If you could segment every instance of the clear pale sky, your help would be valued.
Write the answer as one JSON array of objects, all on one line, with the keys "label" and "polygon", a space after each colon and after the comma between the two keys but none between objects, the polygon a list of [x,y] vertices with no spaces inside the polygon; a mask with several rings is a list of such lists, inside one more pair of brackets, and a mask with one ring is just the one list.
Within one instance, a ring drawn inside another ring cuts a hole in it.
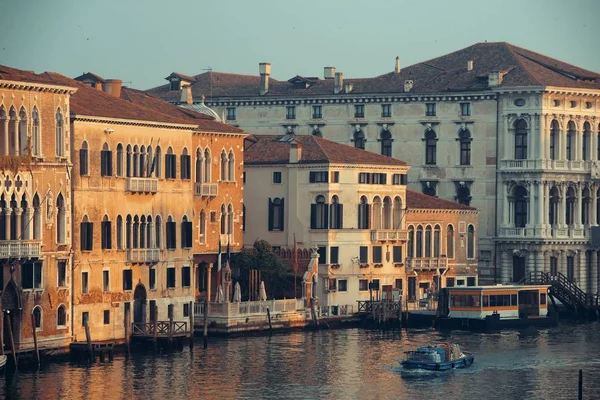
[{"label": "clear pale sky", "polygon": [[324,66],[334,66],[347,77],[369,77],[392,71],[396,56],[400,56],[403,67],[484,41],[505,41],[600,73],[600,0],[433,0],[403,1],[305,0],[300,1],[224,0],[214,1],[194,0],[0,0],[0,63],[37,72],[55,71],[73,77],[90,70],[106,78],[122,79],[125,85],[145,89],[166,83],[163,78],[173,71],[194,75],[210,67],[215,71],[257,74],[259,61],[272,62],[272,78],[286,80],[297,74],[322,77]]}]

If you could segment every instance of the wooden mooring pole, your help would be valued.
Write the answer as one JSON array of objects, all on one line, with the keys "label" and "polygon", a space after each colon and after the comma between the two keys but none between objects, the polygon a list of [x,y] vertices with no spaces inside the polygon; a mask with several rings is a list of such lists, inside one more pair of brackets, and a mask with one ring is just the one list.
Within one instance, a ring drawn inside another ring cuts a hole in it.
[{"label": "wooden mooring pole", "polygon": [[31,317],[32,329],[34,342],[34,346],[38,368],[39,370],[40,366],[40,356],[39,352],[37,336],[36,327],[36,323],[34,314],[32,312]]},{"label": "wooden mooring pole", "polygon": [[173,340],[173,310],[172,305],[170,310],[169,317],[169,334],[168,332],[169,347],[171,348]]},{"label": "wooden mooring pole", "polygon": [[204,300],[204,305],[203,326],[203,348],[206,349],[208,343],[207,339],[208,333],[208,319],[209,305],[208,298],[207,296]]},{"label": "wooden mooring pole", "polygon": [[5,355],[4,344],[4,312],[2,306],[2,301],[0,296],[0,312],[2,317],[0,319],[0,349],[1,355]]},{"label": "wooden mooring pole", "polygon": [[90,361],[93,362],[95,361],[91,336],[89,325],[89,321],[86,320],[84,325],[85,329],[86,339],[87,343],[87,347]]},{"label": "wooden mooring pole", "polygon": [[189,347],[191,349],[193,349],[194,341],[194,302],[190,301],[189,305],[190,303],[189,310],[190,308],[189,318],[190,330]]},{"label": "wooden mooring pole", "polygon": [[582,400],[583,398],[583,372],[580,368],[579,372],[578,383],[578,400]]},{"label": "wooden mooring pole", "polygon": [[125,341],[128,357],[130,354],[130,334],[129,330],[130,326],[130,310],[126,308],[124,318],[125,337]]},{"label": "wooden mooring pole", "polygon": [[270,311],[269,307],[266,308],[267,313],[269,328],[269,332],[271,336],[272,334],[272,327]]},{"label": "wooden mooring pole", "polygon": [[6,319],[9,336],[10,346],[11,344],[11,349],[15,367],[16,370],[17,366],[17,358],[12,328],[12,325],[9,312],[8,314],[7,312],[7,317]]},{"label": "wooden mooring pole", "polygon": [[153,341],[154,351],[157,352],[158,350],[158,339],[157,341],[158,335],[158,307],[154,307],[154,311],[153,320],[154,324],[153,325]]}]

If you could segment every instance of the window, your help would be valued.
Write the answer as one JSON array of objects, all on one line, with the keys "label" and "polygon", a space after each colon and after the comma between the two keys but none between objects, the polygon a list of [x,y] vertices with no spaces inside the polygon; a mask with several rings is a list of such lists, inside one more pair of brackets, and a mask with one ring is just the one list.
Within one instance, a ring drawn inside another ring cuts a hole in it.
[{"label": "window", "polygon": [[590,148],[590,144],[591,132],[590,123],[586,121],[584,124],[583,130],[582,143],[582,160],[587,160],[592,158],[587,156]]},{"label": "window", "polygon": [[370,173],[360,172],[358,178],[358,183],[361,184],[386,184],[387,178],[387,174],[383,173]]},{"label": "window", "polygon": [[117,218],[116,234],[117,240],[117,247],[118,249],[122,249],[124,248],[123,239],[123,219],[121,215],[120,214]]},{"label": "window", "polygon": [[80,174],[81,176],[85,176],[89,175],[89,159],[88,146],[87,142],[84,141],[79,152]]},{"label": "window", "polygon": [[575,277],[574,262],[574,257],[572,256],[567,256],[566,259],[566,264],[567,280],[571,282],[573,282]]},{"label": "window", "polygon": [[66,308],[64,305],[60,305],[57,310],[57,326],[65,326],[66,324]]},{"label": "window", "polygon": [[168,179],[176,179],[176,157],[174,153],[173,155],[173,148],[169,147],[165,156],[165,178]]},{"label": "window", "polygon": [[359,291],[367,291],[368,289],[368,280],[366,279],[360,279],[359,282]]},{"label": "window", "polygon": [[471,198],[470,193],[470,189],[465,185],[460,185],[457,189],[457,194],[456,199],[459,204],[468,205],[466,206],[470,205]]},{"label": "window", "polygon": [[123,290],[126,291],[131,291],[132,289],[132,270],[128,269],[129,270],[123,270]]},{"label": "window", "polygon": [[167,268],[167,288],[175,288],[176,284],[176,280],[175,269],[174,267],[171,267]]},{"label": "window", "polygon": [[104,270],[102,271],[103,277],[103,291],[106,292],[110,292],[110,273],[108,270]]},{"label": "window", "polygon": [[119,143],[117,147],[116,162],[116,169],[117,167],[116,175],[121,178],[124,174],[123,161],[124,154],[123,153],[123,148],[122,144]]},{"label": "window", "polygon": [[454,258],[454,229],[452,225],[448,225],[447,228],[446,239],[447,237],[446,249],[446,253],[447,257],[451,259]]},{"label": "window", "polygon": [[42,310],[40,306],[35,306],[33,309],[32,313],[34,318],[34,322],[36,330],[40,330],[42,327]]},{"label": "window", "polygon": [[338,289],[338,291],[343,292],[347,292],[347,280],[345,279],[338,279],[337,283]]},{"label": "window", "polygon": [[[110,151],[107,143],[105,143],[101,152],[101,176],[112,176],[112,151]],[[141,172],[140,175],[144,175]]]},{"label": "window", "polygon": [[269,214],[268,227],[269,231],[284,231],[284,198],[276,198],[272,200],[269,197]]},{"label": "window", "polygon": [[312,135],[314,136],[323,137],[323,134],[321,130],[318,126],[314,126],[313,128]]},{"label": "window", "polygon": [[310,171],[309,174],[309,182],[312,183],[327,183],[328,181],[328,172],[326,171]]},{"label": "window", "polygon": [[155,177],[157,178],[161,178],[162,172],[162,153],[161,148],[157,145],[156,151],[152,165],[151,170],[151,176],[153,171],[155,171]]},{"label": "window", "polygon": [[354,145],[356,148],[365,149],[365,142],[366,142],[364,133],[360,127],[356,126],[358,127],[353,136]]},{"label": "window", "polygon": [[189,303],[185,303],[184,305],[183,303],[183,317],[189,317],[190,315],[190,305]]},{"label": "window", "polygon": [[[467,277],[467,286],[472,287],[472,286],[476,286],[476,281],[475,277]],[[516,304],[516,303],[517,302],[513,303]]]},{"label": "window", "polygon": [[103,313],[103,321],[104,325],[109,325],[110,323],[110,310],[104,310]]},{"label": "window", "polygon": [[416,238],[416,257],[419,258],[423,257],[423,228],[420,226],[417,227]]},{"label": "window", "polygon": [[380,246],[373,246],[372,249],[372,257],[373,263],[378,264],[382,263],[382,247]]},{"label": "window", "polygon": [[517,160],[527,159],[527,151],[528,139],[527,124],[524,119],[519,119],[514,123],[515,133],[515,140],[514,155]]},{"label": "window", "polygon": [[83,251],[89,251],[93,250],[93,223],[88,221],[87,215],[85,215],[82,222],[80,224],[80,249]]},{"label": "window", "polygon": [[553,120],[551,124],[550,137],[550,159],[552,160],[556,160],[558,156],[558,154],[557,149],[559,144],[558,140],[559,138],[559,126],[557,121]]},{"label": "window", "polygon": [[354,105],[355,112],[354,113],[354,117],[357,118],[364,118],[364,105],[362,104],[356,104],[358,105]]},{"label": "window", "polygon": [[57,197],[56,205],[57,209],[57,224],[56,228],[57,234],[57,243],[61,244],[66,243],[66,210],[65,206],[64,199],[61,193]]},{"label": "window", "polygon": [[550,275],[554,277],[558,275],[558,258],[554,256],[551,256],[550,259]]},{"label": "window", "polygon": [[392,155],[392,140],[393,142],[392,136],[389,130],[388,131],[387,129],[382,131],[380,135],[381,145],[381,154],[385,156],[391,157]]},{"label": "window", "polygon": [[42,289],[42,263],[38,262],[34,263],[29,262],[22,264],[22,275],[21,279],[22,281],[21,286],[22,284],[23,289]]},{"label": "window", "polygon": [[150,290],[156,290],[156,267],[155,269],[154,267],[149,270],[149,286]]},{"label": "window", "polygon": [[318,260],[318,264],[321,265],[326,264],[326,246],[317,246]]},{"label": "window", "polygon": [[513,191],[514,205],[514,223],[516,228],[524,228],[527,223],[528,199],[527,190],[522,186],[516,186]]},{"label": "window", "polygon": [[322,117],[322,106],[320,105],[313,105],[312,108],[312,118],[315,119],[321,119]]},{"label": "window", "polygon": [[331,202],[330,207],[330,229],[343,229],[343,204],[340,204],[338,196],[334,195]]},{"label": "window", "polygon": [[459,132],[460,154],[460,165],[471,165],[471,135],[469,131],[464,129]]},{"label": "window", "polygon": [[383,104],[381,105],[382,109],[381,117],[386,118],[388,118],[392,116],[391,113],[391,104]]},{"label": "window", "polygon": [[58,261],[57,271],[58,275],[58,287],[65,287],[66,285],[66,261]]},{"label": "window", "polygon": [[396,263],[401,263],[403,262],[402,253],[402,246],[393,246],[393,262]]},{"label": "window", "polygon": [[176,222],[174,222],[171,216],[169,216],[166,223],[166,245],[167,249],[175,249],[176,247]]},{"label": "window", "polygon": [[472,259],[476,258],[475,257],[475,232],[474,227],[473,225],[469,225],[467,232],[467,258]]},{"label": "window", "polygon": [[286,119],[296,119],[296,107],[294,106],[287,106],[286,109],[287,113],[286,114]]},{"label": "window", "polygon": [[329,264],[339,264],[339,247],[335,246],[331,246],[330,249],[330,253]]},{"label": "window", "polygon": [[436,225],[434,229],[433,244],[433,257],[440,257],[441,249],[441,229],[439,225]]},{"label": "window", "polygon": [[339,171],[332,171],[331,174],[331,183],[339,183]]},{"label": "window", "polygon": [[327,283],[328,285],[328,290],[331,291],[336,291],[337,289],[337,280],[334,278],[329,278]]},{"label": "window", "polygon": [[368,262],[368,247],[366,246],[360,246],[359,249],[359,262],[362,264],[367,264]]},{"label": "window", "polygon": [[393,174],[392,177],[392,185],[407,185],[407,175],[405,174]]},{"label": "window", "polygon": [[183,266],[181,272],[182,270],[182,287],[190,287],[191,285],[191,274],[190,267],[188,266]]},{"label": "window", "polygon": [[107,215],[105,215],[102,222],[101,221],[102,241],[102,249],[111,249],[112,247],[111,232],[111,220],[110,222]]},{"label": "window", "polygon": [[370,227],[369,221],[370,211],[370,207],[367,200],[366,196],[362,196],[358,205],[358,229],[369,229]]},{"label": "window", "polygon": [[88,326],[89,324],[89,312],[82,312],[82,327]]},{"label": "window", "polygon": [[573,225],[575,221],[575,214],[576,196],[574,188],[572,186],[567,189],[566,198],[565,221],[568,226]]},{"label": "window", "polygon": [[181,228],[182,242],[181,240],[182,248],[192,248],[193,246],[193,236],[192,232],[193,228],[193,225],[191,221],[188,221],[187,216],[184,216],[182,220]]},{"label": "window", "polygon": [[436,116],[436,103],[427,103],[425,104],[426,108],[426,112],[425,115],[428,116]]},{"label": "window", "polygon": [[170,91],[177,91],[181,90],[181,80],[173,77],[170,81]]},{"label": "window", "polygon": [[34,106],[32,113],[32,155],[37,156],[41,156],[41,140],[40,121],[38,109]]},{"label": "window", "polygon": [[426,155],[425,160],[426,165],[436,165],[437,141],[436,133],[432,130],[428,130],[425,134]]},{"label": "window", "polygon": [[432,230],[431,226],[427,226],[425,230],[425,257],[432,257]]},{"label": "window", "polygon": [[191,179],[191,157],[188,153],[188,152],[187,148],[184,148],[182,153],[180,157],[181,179],[187,180]]},{"label": "window", "polygon": [[59,157],[64,157],[64,140],[65,142],[64,133],[65,135],[64,128],[64,123],[63,116],[60,109],[57,109],[56,116],[55,144],[56,156]]},{"label": "window", "polygon": [[234,107],[227,107],[227,110],[226,108],[227,114],[226,118],[229,122],[230,121],[236,120],[236,108]]},{"label": "window", "polygon": [[321,195],[316,197],[314,204],[311,204],[311,229],[328,229],[328,206],[326,203],[325,197]]},{"label": "window", "polygon": [[470,116],[471,114],[471,103],[466,102],[464,103],[460,103],[460,108],[461,116]]},{"label": "window", "polygon": [[81,279],[81,293],[84,294],[88,293],[89,291],[89,282],[88,278],[89,274],[88,272],[82,272]]},{"label": "window", "polygon": [[447,278],[446,281],[446,287],[454,287],[455,285],[455,278]]},{"label": "window", "polygon": [[409,225],[408,230],[408,238],[407,247],[408,245],[407,257],[410,258],[414,257],[414,252],[415,236],[414,227]]},{"label": "window", "polygon": [[278,184],[282,183],[282,177],[281,172],[277,171],[275,172],[273,172],[273,178],[272,180],[274,184]]},{"label": "window", "polygon": [[576,135],[576,130],[575,125],[573,121],[569,121],[568,125],[568,129],[566,139],[566,159],[569,160],[573,160],[574,158],[574,146]]}]

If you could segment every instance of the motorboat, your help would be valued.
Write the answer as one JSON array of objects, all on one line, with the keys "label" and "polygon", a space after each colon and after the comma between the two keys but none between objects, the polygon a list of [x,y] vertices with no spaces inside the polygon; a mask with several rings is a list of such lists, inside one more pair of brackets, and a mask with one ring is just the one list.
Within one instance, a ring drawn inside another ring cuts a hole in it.
[{"label": "motorboat", "polygon": [[0,370],[1,370],[5,367],[7,360],[7,356],[5,355],[0,355]]},{"label": "motorboat", "polygon": [[441,371],[453,369],[470,367],[474,360],[473,354],[462,352],[458,344],[453,344],[443,343],[433,346],[420,347],[413,351],[404,352],[407,354],[407,359],[401,361],[402,367],[406,369],[421,369],[437,371]]}]

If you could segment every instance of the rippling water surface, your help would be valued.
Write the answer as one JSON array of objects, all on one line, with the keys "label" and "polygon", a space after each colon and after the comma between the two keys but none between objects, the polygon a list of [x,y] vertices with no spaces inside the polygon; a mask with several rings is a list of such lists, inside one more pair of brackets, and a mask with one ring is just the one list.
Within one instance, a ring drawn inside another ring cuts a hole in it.
[{"label": "rippling water surface", "polygon": [[[226,339],[212,339],[206,351],[197,345],[194,350],[162,355],[135,355],[128,359],[117,355],[113,362],[89,366],[65,363],[47,365],[39,372],[21,372],[1,378],[3,386],[0,396],[13,399],[145,399],[441,399],[577,399],[578,369],[584,369],[584,399],[600,399],[600,323],[581,325],[564,325],[527,336],[511,331],[494,334],[476,334],[461,332],[445,334],[430,330],[413,330],[387,333],[357,329],[308,332]],[[442,341],[458,342],[464,350],[475,353],[475,363],[468,369],[439,373],[431,372],[403,373],[397,362],[405,351]]]}]

